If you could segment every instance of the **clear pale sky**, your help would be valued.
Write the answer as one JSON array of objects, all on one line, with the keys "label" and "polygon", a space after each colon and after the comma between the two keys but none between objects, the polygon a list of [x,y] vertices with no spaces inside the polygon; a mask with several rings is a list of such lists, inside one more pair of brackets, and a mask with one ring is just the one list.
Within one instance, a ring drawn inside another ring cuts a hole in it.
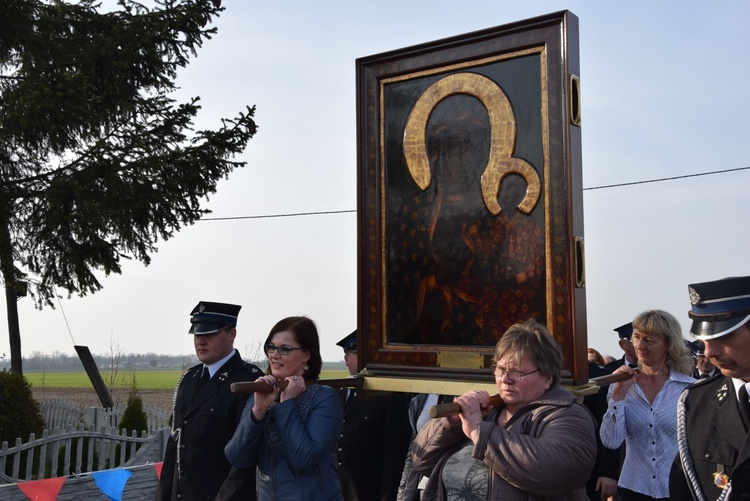
[{"label": "clear pale sky", "polygon": [[[256,105],[259,130],[241,158],[248,166],[232,173],[206,205],[213,219],[356,209],[355,59],[567,9],[579,17],[582,102],[582,133],[587,304],[589,344],[606,354],[621,355],[613,328],[627,322],[644,309],[661,308],[679,318],[686,336],[689,328],[687,284],[750,273],[747,251],[750,246],[748,190],[750,170],[652,183],[601,189],[591,188],[750,166],[750,143],[747,126],[750,115],[747,21],[750,17],[750,2],[640,1],[621,2],[391,1],[262,2],[243,0],[223,0],[225,10],[215,23],[219,30],[179,78],[181,100],[200,95],[203,108],[197,128],[217,128],[219,117],[230,117],[247,105]],[[93,353],[107,353],[113,340],[125,353],[193,353],[188,314],[199,300],[241,303],[236,346],[244,354],[256,348],[276,321],[288,315],[308,314],[319,326],[324,361],[338,361],[343,355],[335,343],[356,328],[356,213],[338,214],[200,221],[162,243],[148,268],[137,262],[124,263],[123,274],[102,278],[103,291],[83,298],[62,296],[57,309],[35,310],[29,297],[19,301],[23,354],[60,352],[74,354],[73,344],[89,346]],[[9,352],[4,308],[0,330],[0,354]]]}]

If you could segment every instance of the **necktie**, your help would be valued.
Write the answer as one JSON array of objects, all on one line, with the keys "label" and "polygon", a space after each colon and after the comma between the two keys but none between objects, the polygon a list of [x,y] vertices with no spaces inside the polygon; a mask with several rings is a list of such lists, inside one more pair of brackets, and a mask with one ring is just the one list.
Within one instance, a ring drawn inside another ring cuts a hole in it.
[{"label": "necktie", "polygon": [[348,391],[348,395],[345,404],[346,405],[353,401],[355,399],[356,395],[356,391],[353,389],[349,389]]},{"label": "necktie", "polygon": [[738,393],[740,413],[741,413],[745,426],[746,430],[750,430],[750,400],[748,397],[748,393],[745,385],[743,384],[740,388]]},{"label": "necktie", "polygon": [[208,382],[210,378],[210,374],[208,368],[203,367],[201,376],[197,382],[195,388],[194,395],[199,394],[204,385]]}]

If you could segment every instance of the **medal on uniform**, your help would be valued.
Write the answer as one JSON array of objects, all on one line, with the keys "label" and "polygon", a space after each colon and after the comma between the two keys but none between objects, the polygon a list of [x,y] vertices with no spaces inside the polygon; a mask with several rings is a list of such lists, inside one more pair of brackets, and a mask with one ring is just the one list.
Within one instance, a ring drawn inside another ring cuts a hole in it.
[{"label": "medal on uniform", "polygon": [[729,478],[724,472],[724,465],[717,465],[717,471],[713,473],[713,477],[714,485],[721,489],[725,488],[729,482]]}]

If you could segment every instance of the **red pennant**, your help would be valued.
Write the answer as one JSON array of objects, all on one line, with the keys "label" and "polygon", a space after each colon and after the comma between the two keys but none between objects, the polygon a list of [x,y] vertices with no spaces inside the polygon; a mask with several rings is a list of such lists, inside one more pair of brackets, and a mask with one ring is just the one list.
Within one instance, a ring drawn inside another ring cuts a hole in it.
[{"label": "red pennant", "polygon": [[17,484],[20,490],[32,501],[52,501],[56,500],[58,494],[65,480],[65,477],[53,478],[22,482]]},{"label": "red pennant", "polygon": [[153,464],[156,471],[157,477],[159,479],[161,478],[161,474],[163,465],[163,462],[158,462]]}]

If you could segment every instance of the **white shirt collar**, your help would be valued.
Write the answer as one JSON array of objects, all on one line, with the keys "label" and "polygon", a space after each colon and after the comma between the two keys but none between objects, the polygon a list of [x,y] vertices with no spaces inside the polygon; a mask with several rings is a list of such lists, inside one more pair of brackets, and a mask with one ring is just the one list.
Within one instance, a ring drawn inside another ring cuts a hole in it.
[{"label": "white shirt collar", "polygon": [[212,378],[221,368],[226,362],[234,356],[236,349],[233,349],[229,355],[215,363],[210,365],[205,365],[204,363],[204,368],[207,368],[209,371],[209,377]]},{"label": "white shirt collar", "polygon": [[746,382],[740,379],[735,378],[731,378],[734,384],[735,393],[737,398],[737,401],[739,401],[739,391],[740,387],[744,385],[746,386],[746,390],[749,396],[750,394],[750,382]]}]

